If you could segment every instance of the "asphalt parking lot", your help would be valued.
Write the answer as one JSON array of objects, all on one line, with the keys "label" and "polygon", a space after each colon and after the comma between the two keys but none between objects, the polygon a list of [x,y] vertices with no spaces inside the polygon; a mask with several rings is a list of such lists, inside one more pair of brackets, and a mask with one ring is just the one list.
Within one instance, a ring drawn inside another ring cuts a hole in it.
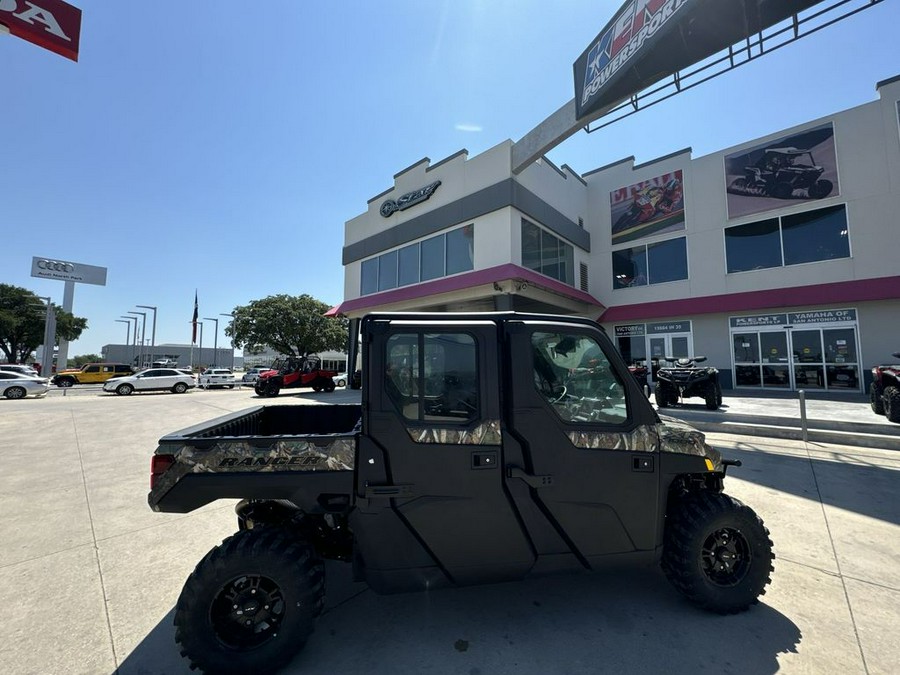
[{"label": "asphalt parking lot", "polygon": [[[466,675],[627,672],[828,673],[894,673],[900,660],[900,559],[900,455],[895,451],[710,433],[711,443],[745,464],[729,473],[725,489],[757,510],[771,530],[777,556],[772,584],[760,605],[739,616],[721,617],[700,612],[685,603],[656,569],[536,579],[525,582],[381,597],[351,580],[346,565],[328,567],[328,606],[308,644],[285,673],[448,673]],[[190,514],[155,514],[147,506],[149,459],[159,436],[260,402],[250,388],[120,397],[78,387],[64,393],[55,389],[45,399],[0,402],[0,504],[5,514],[0,530],[0,596],[5,600],[0,630],[0,671],[7,673],[174,674],[190,672],[174,644],[173,608],[185,578],[207,550],[234,531],[233,502],[215,503]],[[317,404],[358,400],[359,392],[339,390],[331,394],[282,394],[278,404]]]}]

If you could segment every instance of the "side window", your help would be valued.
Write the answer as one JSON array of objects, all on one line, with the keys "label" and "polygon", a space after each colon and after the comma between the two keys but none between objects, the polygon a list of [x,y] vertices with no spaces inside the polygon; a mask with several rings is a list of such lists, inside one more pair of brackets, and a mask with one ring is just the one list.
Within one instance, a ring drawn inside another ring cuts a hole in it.
[{"label": "side window", "polygon": [[469,422],[479,416],[479,400],[476,341],[471,335],[463,333],[407,333],[392,335],[387,341],[385,391],[392,402],[406,419],[421,422]]},{"label": "side window", "polygon": [[106,373],[110,373],[115,371],[113,366],[103,366],[102,368],[102,372]]},{"label": "side window", "polygon": [[533,375],[536,389],[560,418],[565,422],[616,425],[624,423],[628,417],[624,385],[612,369],[606,356],[597,341],[590,335],[566,332],[536,332],[532,335]]},{"label": "side window", "polygon": [[94,365],[86,368],[85,372],[88,373],[96,373],[100,372],[100,366],[98,365]]}]

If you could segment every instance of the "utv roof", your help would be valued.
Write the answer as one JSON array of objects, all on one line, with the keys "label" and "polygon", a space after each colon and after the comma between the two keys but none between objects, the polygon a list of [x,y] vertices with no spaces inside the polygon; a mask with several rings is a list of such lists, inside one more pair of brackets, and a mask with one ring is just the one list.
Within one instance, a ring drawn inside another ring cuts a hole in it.
[{"label": "utv roof", "polygon": [[765,152],[768,153],[773,153],[791,155],[800,155],[808,153],[810,151],[803,149],[799,149],[795,147],[783,147],[779,148],[767,148]]}]

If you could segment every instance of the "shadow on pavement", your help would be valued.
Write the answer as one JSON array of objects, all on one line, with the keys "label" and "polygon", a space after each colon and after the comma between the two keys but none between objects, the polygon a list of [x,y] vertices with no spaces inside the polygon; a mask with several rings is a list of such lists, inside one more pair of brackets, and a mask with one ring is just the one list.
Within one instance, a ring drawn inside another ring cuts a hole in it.
[{"label": "shadow on pavement", "polygon": [[[288,675],[322,673],[499,675],[595,674],[601,672],[662,672],[688,675],[703,671],[754,675],[778,672],[778,654],[796,652],[802,633],[790,619],[763,603],[738,616],[717,616],[693,608],[673,590],[658,570],[634,570],[540,578],[521,582],[387,596],[380,596],[346,580],[347,574],[333,575],[329,565],[329,594],[350,598],[325,611],[307,645],[283,672]],[[118,675],[190,673],[187,662],[178,657],[171,611],[120,665]]]},{"label": "shadow on pavement", "polygon": [[[741,460],[744,466],[729,470],[729,476],[775,490],[807,498],[894,524],[900,524],[900,500],[896,499],[898,467],[892,468],[865,463],[865,453],[851,450],[834,453],[836,462],[803,455],[790,455],[768,452],[750,444],[738,443],[736,447],[722,449],[723,457]],[[816,451],[816,444],[810,444],[810,450]]]}]

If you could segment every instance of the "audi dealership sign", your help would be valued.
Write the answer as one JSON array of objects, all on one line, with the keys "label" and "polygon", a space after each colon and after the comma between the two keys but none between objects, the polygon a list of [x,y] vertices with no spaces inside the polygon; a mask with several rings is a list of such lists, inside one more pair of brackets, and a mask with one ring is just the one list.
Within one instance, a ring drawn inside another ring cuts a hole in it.
[{"label": "audi dealership sign", "polygon": [[81,20],[81,10],[61,0],[0,0],[0,29],[5,28],[11,34],[38,45],[74,61],[78,60]]},{"label": "audi dealership sign", "polygon": [[106,286],[107,268],[66,261],[45,257],[33,257],[31,276],[41,278]]}]

